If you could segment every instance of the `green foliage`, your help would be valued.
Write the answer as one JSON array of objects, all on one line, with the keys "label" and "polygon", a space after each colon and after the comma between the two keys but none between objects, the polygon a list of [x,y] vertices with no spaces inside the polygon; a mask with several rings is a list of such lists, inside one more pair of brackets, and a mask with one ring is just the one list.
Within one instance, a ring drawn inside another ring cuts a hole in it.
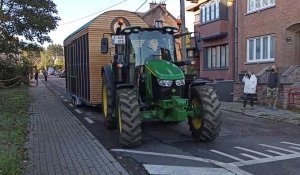
[{"label": "green foliage", "polygon": [[0,174],[6,175],[22,174],[23,167],[22,166],[22,162],[25,158],[25,153],[24,146],[26,139],[26,132],[28,120],[29,119],[27,111],[30,97],[27,88],[21,87],[23,88],[16,88],[1,90],[0,93],[0,129]]},{"label": "green foliage", "polygon": [[48,51],[51,56],[56,58],[60,56],[63,57],[63,47],[59,44],[52,44],[47,47],[47,53]]},{"label": "green foliage", "polygon": [[[28,76],[31,71],[33,63],[26,57],[17,58],[11,55],[12,56],[9,56],[4,59],[0,59],[0,88],[3,87],[8,87],[14,85],[18,85],[22,83],[22,82],[27,84],[28,82]],[[19,80],[23,79],[22,80],[22,81]]]},{"label": "green foliage", "polygon": [[0,53],[18,53],[22,49],[37,49],[39,45],[35,44],[28,44],[25,42],[19,40],[18,36],[24,37],[28,41],[33,42],[37,42],[41,44],[45,42],[50,42],[51,40],[47,33],[56,28],[60,19],[57,15],[56,4],[51,0],[38,0],[34,1],[22,0],[0,0]]}]

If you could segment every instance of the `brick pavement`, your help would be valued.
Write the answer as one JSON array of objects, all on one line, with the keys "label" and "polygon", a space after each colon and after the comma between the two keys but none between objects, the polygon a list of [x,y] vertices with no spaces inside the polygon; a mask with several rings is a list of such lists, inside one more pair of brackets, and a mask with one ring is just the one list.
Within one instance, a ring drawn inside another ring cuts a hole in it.
[{"label": "brick pavement", "polygon": [[27,145],[29,161],[25,173],[27,175],[86,175],[128,175],[126,171],[112,156],[103,146],[83,125],[62,103],[55,95],[51,93],[45,85],[46,84],[40,82],[38,86],[35,86],[34,82],[32,82],[31,92],[32,96],[32,102],[30,107],[31,117],[29,139]]}]

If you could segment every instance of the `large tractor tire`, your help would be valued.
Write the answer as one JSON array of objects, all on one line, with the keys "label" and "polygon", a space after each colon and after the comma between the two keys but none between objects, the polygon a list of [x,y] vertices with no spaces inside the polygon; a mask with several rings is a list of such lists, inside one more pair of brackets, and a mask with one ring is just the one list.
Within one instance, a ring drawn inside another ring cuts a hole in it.
[{"label": "large tractor tire", "polygon": [[191,101],[190,101],[192,108],[195,112],[195,116],[189,117],[188,122],[193,138],[198,141],[204,141],[206,142],[214,140],[218,136],[221,129],[222,120],[220,107],[221,105],[215,92],[212,87],[206,85],[198,86],[192,87],[191,92]]},{"label": "large tractor tire", "polygon": [[105,126],[109,129],[115,129],[117,125],[117,121],[116,117],[113,117],[114,109],[114,103],[113,98],[114,100],[113,93],[113,88],[108,84],[109,80],[104,76],[102,76],[103,83],[102,84],[102,110],[105,120]]},{"label": "large tractor tire", "polygon": [[122,89],[117,91],[117,106],[118,122],[120,137],[119,137],[121,145],[127,147],[134,147],[140,145],[142,140],[142,133],[140,115],[140,106],[138,100],[138,94],[136,89]]}]

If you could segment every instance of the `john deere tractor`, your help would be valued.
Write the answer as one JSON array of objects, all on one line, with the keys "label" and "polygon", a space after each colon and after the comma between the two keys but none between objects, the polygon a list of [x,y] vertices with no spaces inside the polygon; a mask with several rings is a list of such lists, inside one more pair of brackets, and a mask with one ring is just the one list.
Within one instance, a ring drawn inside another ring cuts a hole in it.
[{"label": "john deere tractor", "polygon": [[[108,128],[118,128],[120,136],[120,144],[126,147],[133,147],[141,144],[142,138],[142,132],[141,125],[143,121],[158,120],[165,122],[179,122],[187,120],[189,125],[192,136],[198,141],[213,141],[218,135],[221,128],[221,118],[220,103],[214,89],[206,84],[207,82],[185,74],[182,67],[186,65],[190,65],[192,61],[178,61],[176,57],[175,41],[174,34],[179,30],[173,27],[151,28],[132,27],[132,26],[118,31],[116,35],[112,35],[113,44],[115,44],[115,51],[112,64],[103,66],[101,71],[102,79],[102,88],[103,112],[105,119],[105,123]],[[101,41],[101,50],[102,54],[108,53],[108,39],[103,37]]]}]

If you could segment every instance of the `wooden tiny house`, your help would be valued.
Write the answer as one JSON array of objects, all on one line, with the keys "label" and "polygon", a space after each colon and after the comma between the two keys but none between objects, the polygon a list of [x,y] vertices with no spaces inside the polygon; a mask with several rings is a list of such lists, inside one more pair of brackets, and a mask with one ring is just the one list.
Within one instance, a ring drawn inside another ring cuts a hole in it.
[{"label": "wooden tiny house", "polygon": [[[64,41],[65,62],[66,70],[66,89],[76,100],[80,99],[80,101],[86,104],[93,105],[101,104],[102,100],[101,87],[102,87],[101,70],[102,65],[109,64],[111,63],[114,49],[110,49],[112,54],[101,54],[100,49],[101,39],[105,33],[114,33],[117,27],[118,19],[123,18],[124,23],[123,27],[129,26],[135,26],[148,27],[148,26],[141,17],[132,12],[121,10],[114,10],[112,11],[108,11],[98,16],[68,36]],[[110,35],[106,35],[108,38]]]}]

